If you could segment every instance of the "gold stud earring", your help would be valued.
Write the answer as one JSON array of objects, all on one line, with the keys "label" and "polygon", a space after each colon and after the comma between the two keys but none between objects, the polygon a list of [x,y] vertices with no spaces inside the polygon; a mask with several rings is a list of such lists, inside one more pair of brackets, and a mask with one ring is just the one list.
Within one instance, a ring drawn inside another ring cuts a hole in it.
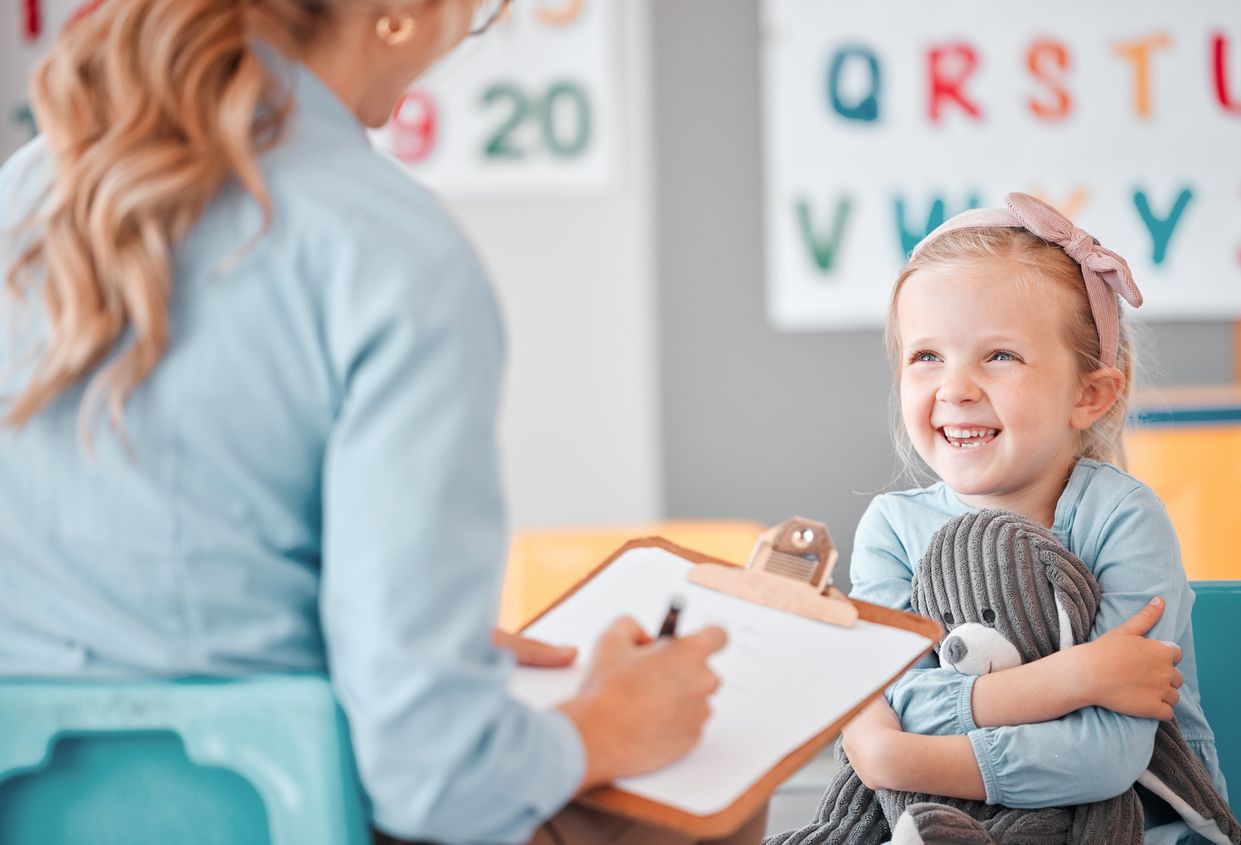
[{"label": "gold stud earring", "polygon": [[376,22],[376,30],[378,37],[390,46],[399,45],[409,40],[414,34],[416,27],[416,22],[413,16],[407,15],[400,19],[399,23],[394,24],[391,16],[383,16]]}]

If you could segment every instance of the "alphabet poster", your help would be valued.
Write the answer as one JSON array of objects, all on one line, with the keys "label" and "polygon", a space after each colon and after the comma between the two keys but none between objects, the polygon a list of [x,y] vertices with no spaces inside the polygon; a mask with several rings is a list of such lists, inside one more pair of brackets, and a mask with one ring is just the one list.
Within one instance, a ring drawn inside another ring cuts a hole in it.
[{"label": "alphabet poster", "polygon": [[1241,317],[1241,6],[1234,0],[1109,0],[1087,3],[1065,0],[1028,4],[981,2],[763,0],[763,96],[768,312],[773,326],[787,331],[880,326],[893,283],[911,248],[944,219],[970,207],[1000,205],[1008,190],[1040,195],[1129,261],[1146,299],[1142,317],[1219,319]]},{"label": "alphabet poster", "polygon": [[[619,54],[620,16],[616,0],[524,0],[514,3],[486,34],[469,38],[400,99],[387,126],[372,135],[377,147],[401,161],[415,177],[451,197],[479,198],[599,193],[615,186],[623,139]],[[0,0],[0,162],[38,131],[25,93],[29,74],[83,0]]]}]

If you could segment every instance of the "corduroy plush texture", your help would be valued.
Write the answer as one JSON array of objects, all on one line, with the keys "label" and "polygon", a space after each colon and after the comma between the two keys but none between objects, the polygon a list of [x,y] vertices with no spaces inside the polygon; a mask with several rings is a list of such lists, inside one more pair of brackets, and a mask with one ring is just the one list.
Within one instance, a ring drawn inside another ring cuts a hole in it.
[{"label": "corduroy plush texture", "polygon": [[1059,650],[1060,636],[1056,594],[1063,594],[1063,604],[1069,615],[1074,643],[1085,642],[1099,603],[1099,588],[1089,570],[1056,540],[1049,530],[1029,520],[999,511],[978,511],[956,518],[935,534],[920,563],[912,584],[912,610],[941,622],[946,631],[967,622],[984,623],[984,611],[990,609],[996,614],[992,626],[1016,647],[1024,664]]},{"label": "corduroy plush texture", "polygon": [[[949,522],[935,534],[915,573],[912,586],[914,610],[938,621],[948,634],[964,625],[985,625],[1014,645],[1025,663],[1048,655],[1060,649],[1060,604],[1076,644],[1086,641],[1101,597],[1096,580],[1084,564],[1056,540],[1049,530],[1019,515],[993,510],[968,513]],[[867,845],[889,841],[897,845],[1130,845],[1143,842],[1143,809],[1135,788],[1106,801],[1070,807],[1026,810],[935,796],[867,789],[838,748],[842,766],[825,793],[814,823],[768,838],[765,845]],[[1150,773],[1192,812],[1212,822],[1208,825],[1217,842],[1241,845],[1241,829],[1211,783],[1206,770],[1188,748],[1174,720],[1160,723]]]},{"label": "corduroy plush texture", "polygon": [[1147,774],[1167,786],[1171,793],[1185,801],[1191,810],[1218,825],[1224,841],[1237,845],[1241,840],[1241,827],[1227,804],[1215,789],[1197,757],[1193,755],[1182,735],[1178,723],[1174,719],[1160,723],[1156,734],[1154,750]]},{"label": "corduroy plush texture", "polygon": [[986,825],[961,812],[947,808],[943,804],[926,802],[911,804],[897,824],[893,841],[919,841],[925,845],[984,845],[996,841],[1017,841],[1047,845],[1062,845],[1071,821],[1069,814],[1061,808],[1027,811],[1006,809],[994,816]]}]

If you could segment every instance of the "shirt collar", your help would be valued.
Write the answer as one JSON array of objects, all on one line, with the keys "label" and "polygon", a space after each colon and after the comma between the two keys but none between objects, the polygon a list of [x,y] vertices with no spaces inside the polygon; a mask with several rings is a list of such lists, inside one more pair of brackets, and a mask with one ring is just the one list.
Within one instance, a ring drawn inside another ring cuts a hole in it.
[{"label": "shirt collar", "polygon": [[[1100,465],[1097,461],[1081,458],[1076,461],[1065,488],[1058,499],[1050,529],[1060,542],[1066,546],[1076,509],[1088,485],[1091,469]],[[948,485],[940,481],[945,498],[953,515],[958,516],[978,509],[963,503]]]},{"label": "shirt collar", "polygon": [[351,130],[359,138],[369,143],[365,127],[357,116],[317,74],[304,64],[283,54],[272,45],[262,40],[255,40],[254,49],[271,73],[282,87],[292,95],[295,108],[303,119]]}]

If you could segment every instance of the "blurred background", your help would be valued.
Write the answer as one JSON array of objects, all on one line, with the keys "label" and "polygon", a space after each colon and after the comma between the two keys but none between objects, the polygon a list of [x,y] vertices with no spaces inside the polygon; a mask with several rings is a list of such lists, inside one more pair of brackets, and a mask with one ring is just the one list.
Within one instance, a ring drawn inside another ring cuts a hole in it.
[{"label": "blurred background", "polygon": [[[1075,202],[1083,225],[1131,259],[1149,302],[1142,314],[1145,385],[1231,385],[1237,375],[1233,320],[1241,309],[1241,30],[1234,2],[1125,3],[1125,22],[1115,21],[1118,0],[1086,13],[1064,0],[1001,15],[976,2],[933,17],[904,2],[825,4],[811,0],[516,0],[508,21],[452,58],[404,102],[380,142],[444,195],[483,253],[503,300],[511,349],[503,433],[511,515],[515,529],[705,517],[776,521],[795,513],[827,521],[847,562],[853,527],[869,498],[896,481],[888,424],[889,371],[881,346],[882,307],[900,262],[888,206],[903,200],[908,227],[925,232],[939,198],[949,215],[972,204],[996,204],[1008,189],[1039,191],[1056,203]],[[73,0],[6,2],[0,51],[0,156],[14,151],[33,131],[24,95],[25,76],[76,4]],[[1152,248],[1128,194],[1148,191],[1153,214],[1165,218],[1184,185],[1194,192],[1157,266],[1142,257]],[[852,201],[833,273],[813,274],[814,249],[830,249],[842,197]],[[938,119],[929,117],[929,52],[939,46],[941,84],[964,80],[937,101]],[[1224,39],[1226,105],[1218,102],[1212,68],[1214,35]],[[870,300],[815,298],[842,281],[869,291]],[[1057,108],[1059,95],[1071,98],[1066,114],[1040,119],[1031,107]],[[972,72],[945,51],[962,47],[976,59]],[[1065,59],[1052,48],[1029,56],[1036,41],[1061,45]],[[804,257],[786,247],[788,238],[805,240]],[[791,206],[804,196],[809,211],[800,219]],[[875,119],[864,120],[867,98],[877,100]],[[1057,6],[1079,23],[1058,26]]]},{"label": "blurred background", "polygon": [[[829,3],[816,0],[515,0],[507,21],[447,61],[404,99],[376,142],[442,194],[471,234],[494,276],[507,318],[510,360],[503,424],[505,475],[523,577],[552,585],[509,603],[506,622],[517,624],[592,559],[576,545],[578,570],[530,575],[565,537],[602,538],[602,549],[633,532],[669,526],[723,556],[743,561],[757,528],[796,513],[828,523],[847,569],[854,527],[872,495],[900,485],[889,432],[890,373],[880,338],[887,293],[908,247],[943,218],[972,205],[997,205],[1007,189],[1040,193],[1130,260],[1148,301],[1139,318],[1142,368],[1130,442],[1132,471],[1161,493],[1177,524],[1191,577],[1238,578],[1235,488],[1241,477],[1238,323],[1241,310],[1241,16],[1232,0],[1011,4]],[[27,75],[76,4],[68,0],[4,2],[0,27],[0,157],[9,155],[35,131],[23,92]]]}]

